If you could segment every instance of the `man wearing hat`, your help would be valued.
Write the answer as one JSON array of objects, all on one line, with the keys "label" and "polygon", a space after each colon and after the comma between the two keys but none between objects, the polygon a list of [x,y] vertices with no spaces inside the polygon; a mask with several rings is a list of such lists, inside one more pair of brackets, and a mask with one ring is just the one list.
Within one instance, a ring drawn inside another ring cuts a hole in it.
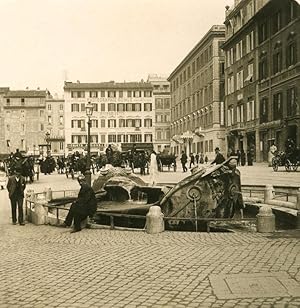
[{"label": "man wearing hat", "polygon": [[25,179],[21,174],[21,169],[16,167],[15,174],[9,177],[7,185],[7,189],[9,193],[9,197],[11,202],[12,216],[12,222],[15,226],[17,222],[17,215],[16,211],[18,207],[18,220],[19,224],[23,226],[25,225],[23,215],[23,209],[24,191],[26,187],[26,183]]},{"label": "man wearing hat", "polygon": [[215,150],[215,155],[216,153],[215,159],[210,163],[213,164],[220,164],[224,162],[225,160],[224,156],[220,153],[220,151],[219,147],[216,147]]},{"label": "man wearing hat", "polygon": [[71,206],[67,216],[62,226],[67,227],[71,226],[74,219],[74,229],[70,232],[72,233],[81,231],[81,222],[85,220],[88,216],[92,216],[95,212],[97,207],[97,202],[94,191],[90,185],[86,182],[86,178],[82,175],[78,175],[78,181],[81,187],[78,196],[77,201],[73,202]]}]

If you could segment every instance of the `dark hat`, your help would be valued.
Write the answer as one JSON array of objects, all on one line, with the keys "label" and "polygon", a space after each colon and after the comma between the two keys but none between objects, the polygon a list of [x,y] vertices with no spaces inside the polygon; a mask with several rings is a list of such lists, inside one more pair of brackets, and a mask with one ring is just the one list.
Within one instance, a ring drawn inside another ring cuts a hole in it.
[{"label": "dark hat", "polygon": [[215,151],[220,151],[219,147],[217,147],[216,146]]}]

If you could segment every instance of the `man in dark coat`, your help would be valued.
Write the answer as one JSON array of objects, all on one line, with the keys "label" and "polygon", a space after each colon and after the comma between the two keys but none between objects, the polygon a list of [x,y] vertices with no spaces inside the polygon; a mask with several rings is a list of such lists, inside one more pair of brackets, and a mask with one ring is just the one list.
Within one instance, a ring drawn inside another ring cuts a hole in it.
[{"label": "man in dark coat", "polygon": [[26,187],[26,183],[25,178],[21,175],[21,171],[19,167],[15,170],[15,174],[9,177],[7,185],[7,189],[9,193],[9,197],[11,202],[12,216],[12,222],[15,226],[17,222],[17,215],[16,210],[18,207],[18,220],[19,224],[23,226],[25,225],[24,220],[23,213],[23,209],[24,191]]},{"label": "man in dark coat", "polygon": [[78,175],[78,181],[81,187],[76,201],[72,203],[71,207],[65,220],[63,226],[67,227],[72,225],[72,221],[74,220],[74,229],[70,232],[72,233],[81,231],[81,222],[85,220],[88,216],[92,216],[95,212],[97,207],[97,202],[94,191],[90,185],[86,182],[86,178],[82,175]]},{"label": "man in dark coat", "polygon": [[213,164],[220,164],[224,162],[225,160],[224,156],[220,153],[220,149],[218,147],[216,148],[215,149],[215,155],[216,153],[215,159],[210,163]]},{"label": "man in dark coat", "polygon": [[183,150],[182,153],[180,160],[182,165],[183,172],[186,172],[187,170],[186,164],[187,162],[187,156]]}]

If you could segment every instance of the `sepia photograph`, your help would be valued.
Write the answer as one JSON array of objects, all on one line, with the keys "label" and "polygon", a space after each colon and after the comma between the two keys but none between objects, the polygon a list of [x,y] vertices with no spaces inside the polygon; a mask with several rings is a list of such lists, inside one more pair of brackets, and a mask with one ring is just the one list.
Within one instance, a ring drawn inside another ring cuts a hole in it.
[{"label": "sepia photograph", "polygon": [[0,0],[1,54],[0,89],[0,308],[241,308],[295,308],[300,306],[300,0]]}]

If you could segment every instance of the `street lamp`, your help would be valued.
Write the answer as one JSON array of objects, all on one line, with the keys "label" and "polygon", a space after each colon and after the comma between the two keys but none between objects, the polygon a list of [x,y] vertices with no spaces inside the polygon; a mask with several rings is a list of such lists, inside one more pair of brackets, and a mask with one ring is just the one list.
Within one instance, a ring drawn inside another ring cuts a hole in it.
[{"label": "street lamp", "polygon": [[46,136],[45,139],[47,143],[47,156],[50,152],[50,142],[49,137],[50,139],[50,133],[47,131],[45,135]]},{"label": "street lamp", "polygon": [[91,102],[87,102],[89,103],[85,106],[86,114],[88,118],[88,123],[87,121],[88,126],[87,137],[87,153],[86,168],[85,175],[87,183],[91,186],[91,169],[90,171],[91,166],[90,147],[90,133],[91,121],[91,117],[93,113],[93,109],[94,107],[92,103]]}]

